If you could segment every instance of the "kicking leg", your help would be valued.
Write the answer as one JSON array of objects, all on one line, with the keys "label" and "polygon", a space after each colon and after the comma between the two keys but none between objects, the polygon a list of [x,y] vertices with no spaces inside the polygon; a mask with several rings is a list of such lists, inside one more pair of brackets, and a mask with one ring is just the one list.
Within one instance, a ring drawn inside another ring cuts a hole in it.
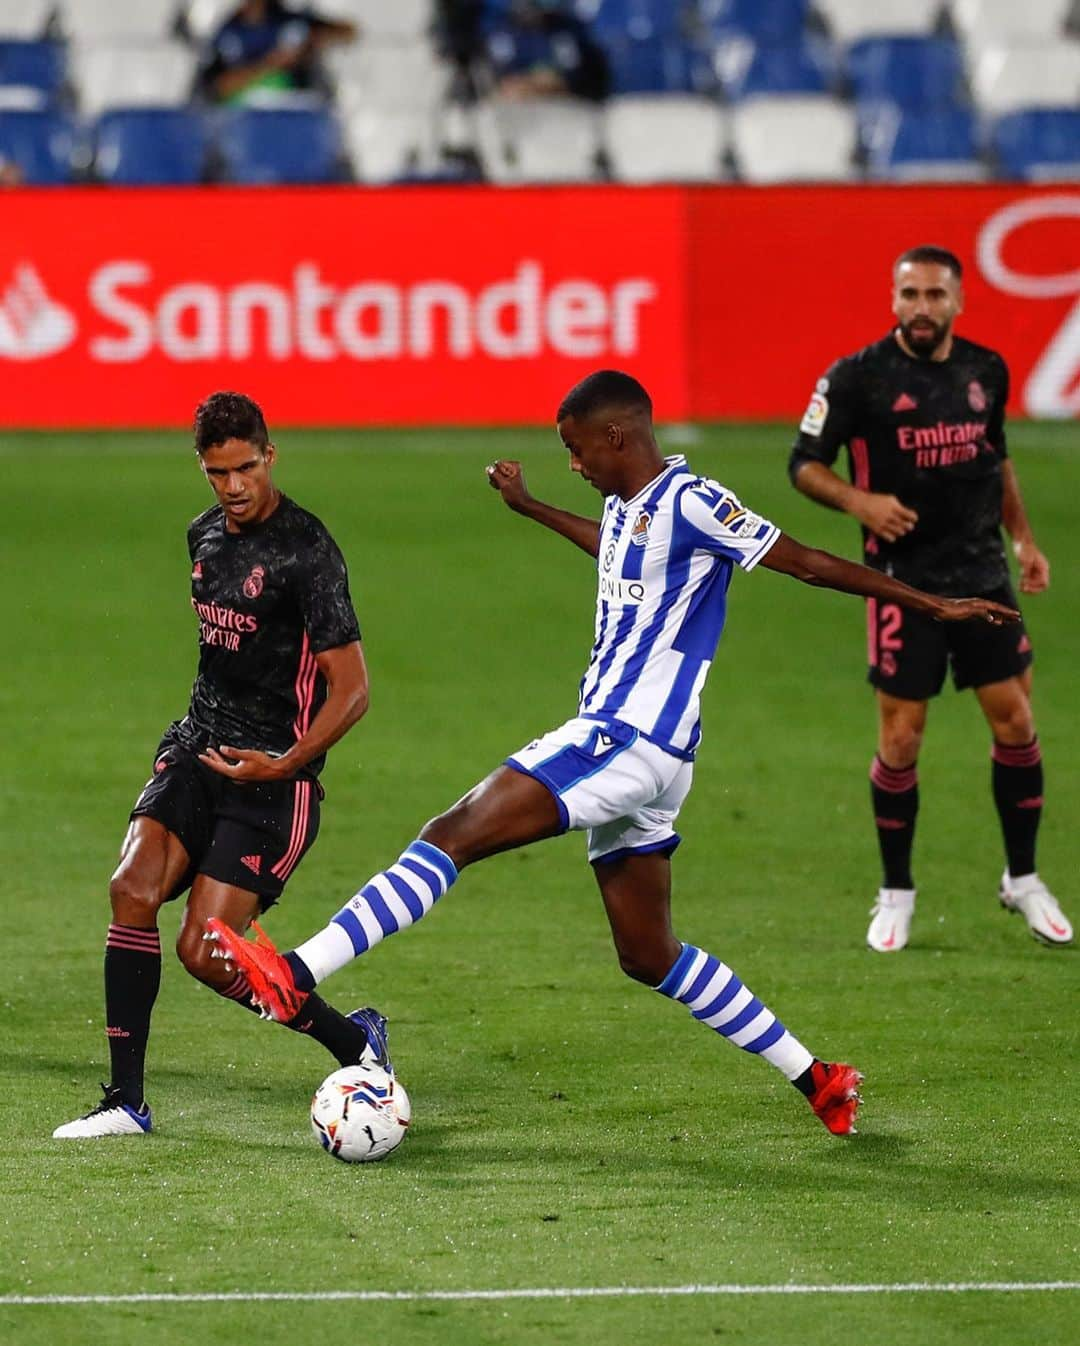
[{"label": "kicking leg", "polygon": [[839,1135],[852,1132],[859,1099],[855,1089],[862,1077],[850,1066],[825,1064],[811,1054],[725,964],[695,946],[679,943],[672,932],[670,916],[670,858],[655,852],[594,861],[594,870],[605,905],[620,965],[627,975],[688,1006],[693,1016],[743,1050],[760,1056],[776,1067],[803,1093],[828,1129]]},{"label": "kicking leg", "polygon": [[223,958],[248,977],[255,1000],[281,1023],[297,1016],[308,995],[318,983],[389,936],[421,919],[457,879],[460,869],[485,857],[561,833],[565,829],[554,794],[533,778],[503,765],[444,813],[427,823],[418,837],[389,868],[373,876],[327,926],[292,952],[280,956],[273,949],[239,938],[220,920],[207,921],[207,934],[216,945],[210,956]]},{"label": "kicking leg", "polygon": [[[261,903],[257,894],[202,874],[196,877],[182,919],[176,947],[179,958],[191,975],[225,997],[254,1012],[259,1012],[244,972],[229,970],[224,962],[210,957],[214,946],[202,939],[207,923],[213,917],[241,936],[260,913]],[[356,1018],[343,1015],[318,996],[311,995],[286,1026],[321,1043],[341,1066],[358,1063],[362,1059],[381,1059],[382,1064],[389,1064],[385,1041],[385,1021],[379,1016],[378,1032],[369,1037],[367,1011],[358,1011]]]}]

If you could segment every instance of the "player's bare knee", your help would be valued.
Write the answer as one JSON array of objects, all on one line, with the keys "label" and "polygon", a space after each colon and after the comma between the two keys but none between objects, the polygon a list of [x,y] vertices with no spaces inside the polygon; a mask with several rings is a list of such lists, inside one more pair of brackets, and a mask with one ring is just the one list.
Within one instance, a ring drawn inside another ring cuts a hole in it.
[{"label": "player's bare knee", "polygon": [[462,869],[475,858],[462,828],[460,806],[456,805],[453,808],[428,821],[420,831],[419,839],[441,850],[451,859],[458,870]]},{"label": "player's bare knee", "polygon": [[225,984],[232,980],[235,974],[228,972],[223,961],[211,957],[212,945],[203,939],[200,931],[185,927],[179,932],[176,942],[177,956],[187,972],[199,981],[212,985]]},{"label": "player's bare knee", "polygon": [[156,887],[128,871],[121,869],[112,876],[109,886],[109,895],[114,920],[120,924],[142,926],[152,922],[162,901],[162,896]]}]

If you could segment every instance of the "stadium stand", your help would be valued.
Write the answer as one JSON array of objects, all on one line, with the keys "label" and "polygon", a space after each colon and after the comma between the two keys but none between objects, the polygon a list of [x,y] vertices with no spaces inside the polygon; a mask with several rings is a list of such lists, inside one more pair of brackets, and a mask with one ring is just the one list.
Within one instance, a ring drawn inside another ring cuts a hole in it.
[{"label": "stadium stand", "polygon": [[126,107],[107,112],[99,118],[95,128],[93,165],[95,176],[104,182],[116,185],[190,185],[202,181],[206,174],[209,140],[204,117],[186,107]]},{"label": "stadium stand", "polygon": [[[22,181],[267,181],[352,179],[372,183],[486,176],[493,181],[622,181],[939,180],[1018,176],[1080,179],[1072,116],[1080,107],[1080,0],[562,0],[565,11],[585,26],[606,60],[607,99],[595,85],[514,106],[514,97],[500,97],[490,39],[512,30],[514,0],[314,0],[317,14],[358,24],[360,39],[321,52],[310,88],[254,92],[252,98],[290,102],[307,149],[269,148],[262,140],[267,121],[208,117],[195,92],[206,41],[237,8],[238,0],[0,0],[0,114],[7,119],[5,163]],[[194,119],[161,116],[161,165],[155,169],[151,118],[102,122],[107,113],[187,109]],[[175,138],[187,124],[196,140],[191,156],[178,155]]]},{"label": "stadium stand", "polygon": [[340,180],[342,173],[342,151],[338,123],[326,109],[319,107],[261,108],[246,106],[221,111],[217,118],[216,148],[221,155],[227,178],[243,184],[324,183]]}]

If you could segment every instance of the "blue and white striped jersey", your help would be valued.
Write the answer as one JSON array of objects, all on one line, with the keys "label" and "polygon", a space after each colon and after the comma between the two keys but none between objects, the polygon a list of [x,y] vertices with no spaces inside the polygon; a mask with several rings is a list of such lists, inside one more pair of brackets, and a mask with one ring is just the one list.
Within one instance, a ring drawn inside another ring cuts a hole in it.
[{"label": "blue and white striped jersey", "polygon": [[595,638],[590,661],[580,686],[579,715],[599,719],[616,719],[634,727],[647,738],[680,757],[692,758],[701,736],[698,702],[725,622],[727,590],[735,564],[749,572],[780,536],[778,527],[745,509],[733,494],[715,481],[695,475],[681,455],[665,458],[665,470],[630,501],[608,496],[601,522]]}]

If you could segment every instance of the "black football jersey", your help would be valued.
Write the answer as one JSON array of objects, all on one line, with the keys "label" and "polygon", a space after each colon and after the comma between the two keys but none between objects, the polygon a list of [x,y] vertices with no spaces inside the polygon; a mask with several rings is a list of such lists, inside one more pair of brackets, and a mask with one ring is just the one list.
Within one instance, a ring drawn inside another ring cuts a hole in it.
[{"label": "black football jersey", "polygon": [[832,467],[842,446],[846,446],[851,481],[864,490],[893,495],[919,515],[915,529],[892,544],[863,529],[865,563],[934,594],[957,596],[987,592],[1009,581],[1001,534],[1002,462],[1007,455],[1003,420],[1008,391],[1008,369],[998,353],[956,336],[948,359],[940,362],[909,356],[891,334],[832,365],[813,393],[790,458],[789,471],[793,480],[801,464],[813,460]]},{"label": "black football jersey", "polygon": [[[282,755],[305,733],[326,698],[326,683],[316,664],[316,654],[359,640],[360,634],[349,591],[347,571],[343,556],[321,521],[283,495],[269,519],[239,532],[228,532],[223,509],[217,504],[194,520],[187,531],[191,564],[191,601],[198,624],[199,664],[187,715],[166,734],[193,751],[225,745]],[[326,758],[320,755],[304,768],[303,775],[317,776]]]}]

